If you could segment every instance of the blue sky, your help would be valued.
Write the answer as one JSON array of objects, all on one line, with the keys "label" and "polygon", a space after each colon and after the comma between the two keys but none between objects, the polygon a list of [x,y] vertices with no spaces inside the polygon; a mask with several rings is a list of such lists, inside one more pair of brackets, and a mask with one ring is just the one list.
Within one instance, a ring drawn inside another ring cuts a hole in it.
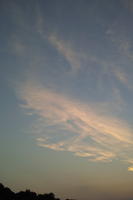
[{"label": "blue sky", "polygon": [[2,0],[0,4],[0,21],[1,29],[0,36],[1,40],[0,53],[1,57],[0,62],[0,67],[1,101],[0,105],[1,111],[0,119],[1,123],[0,130],[0,154],[2,162],[0,169],[0,180],[5,184],[16,190],[30,188],[38,192],[47,192],[52,191],[63,198],[68,197],[85,200],[90,196],[94,200],[106,198],[128,199],[127,198],[133,197],[132,189],[133,179],[133,118],[132,120],[133,112],[132,104],[133,96],[133,41],[132,37],[133,33],[132,23],[133,15],[133,4],[131,0],[126,1],[122,0],[115,1],[103,0],[87,0],[68,1],[62,0],[39,1],[31,0],[26,1],[18,0],[7,1]]}]

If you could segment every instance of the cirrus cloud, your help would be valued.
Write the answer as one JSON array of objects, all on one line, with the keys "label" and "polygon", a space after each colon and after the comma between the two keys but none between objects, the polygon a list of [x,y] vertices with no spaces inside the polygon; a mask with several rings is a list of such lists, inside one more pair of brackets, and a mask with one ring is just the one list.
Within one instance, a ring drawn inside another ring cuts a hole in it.
[{"label": "cirrus cloud", "polygon": [[66,96],[55,91],[36,84],[32,82],[28,82],[20,86],[17,91],[19,98],[25,102],[22,106],[29,114],[29,111],[37,116],[37,118],[33,125],[33,129],[36,133],[37,143],[39,146],[47,148],[58,151],[66,151],[74,153],[76,156],[83,157],[87,158],[92,161],[102,161],[106,162],[111,161],[114,159],[128,160],[128,153],[133,147],[133,140],[132,131],[128,125],[123,121],[114,117],[110,117],[106,114],[103,115],[95,105],[89,104],[85,104],[74,99]]}]

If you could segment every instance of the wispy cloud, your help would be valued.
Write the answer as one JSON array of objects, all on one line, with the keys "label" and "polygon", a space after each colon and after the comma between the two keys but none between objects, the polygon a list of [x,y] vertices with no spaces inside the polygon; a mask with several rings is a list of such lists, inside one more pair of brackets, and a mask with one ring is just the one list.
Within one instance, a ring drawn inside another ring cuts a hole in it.
[{"label": "wispy cloud", "polygon": [[[123,85],[129,89],[132,89],[132,78],[130,73],[128,72],[130,71],[132,74],[132,64],[133,58],[132,45],[133,45],[129,35],[129,31],[127,32],[126,30],[127,28],[125,24],[121,24],[121,20],[122,21],[124,20],[120,17],[121,18],[117,19],[115,23],[108,29],[107,33],[115,48],[117,57],[116,62],[114,62],[112,69],[112,71],[116,79],[122,83]],[[127,70],[128,68],[129,70]]]},{"label": "wispy cloud", "polygon": [[124,71],[121,67],[121,69],[118,67],[113,69],[113,73],[116,79],[124,86],[129,89],[133,89],[132,84],[131,78],[131,74],[130,74],[126,72],[125,73],[125,69]]},{"label": "wispy cloud", "polygon": [[73,152],[76,156],[85,157],[93,161],[110,161],[113,159],[119,158],[123,160],[128,157],[125,154],[126,151],[132,149],[133,145],[133,139],[132,132],[130,128],[126,123],[119,119],[116,119],[107,115],[102,115],[96,107],[95,105],[86,104],[82,103],[58,93],[50,89],[45,88],[36,84],[32,82],[28,82],[20,86],[17,92],[18,96],[26,103],[22,106],[29,112],[38,115],[38,119],[35,123],[35,127],[32,128],[41,134],[37,136],[37,145],[59,151],[66,151]]},{"label": "wispy cloud", "polygon": [[[118,56],[121,56],[121,60],[123,56],[125,60],[126,59],[129,59],[127,60],[133,61],[132,42],[131,35],[132,37],[132,31],[128,26],[128,32],[127,29],[127,25],[126,23],[122,23],[123,19],[124,20],[126,19],[122,16],[124,15],[120,15],[115,21],[109,28],[106,32],[110,39],[113,43],[115,48],[116,48],[116,52]],[[125,2],[128,6],[128,1],[126,2]],[[130,4],[132,4],[133,6],[133,4],[130,0]]]},{"label": "wispy cloud", "polygon": [[76,72],[80,69],[81,65],[81,59],[80,61],[81,55],[81,54],[75,51],[72,47],[69,41],[67,41],[67,42],[58,38],[56,34],[50,34],[48,38],[48,39],[53,46],[63,55],[70,65],[72,70],[72,72]]},{"label": "wispy cloud", "polygon": [[128,77],[127,76],[123,71],[116,69],[114,73],[118,80],[119,80],[124,84],[128,85]]}]

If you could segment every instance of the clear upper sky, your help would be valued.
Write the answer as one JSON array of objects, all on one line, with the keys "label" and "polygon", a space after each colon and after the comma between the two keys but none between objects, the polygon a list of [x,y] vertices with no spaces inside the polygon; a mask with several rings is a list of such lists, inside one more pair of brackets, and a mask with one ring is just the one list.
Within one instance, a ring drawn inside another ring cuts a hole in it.
[{"label": "clear upper sky", "polygon": [[116,200],[128,200],[133,197],[133,84],[133,0],[99,0],[0,0],[0,87],[1,89],[0,102],[0,181],[15,191],[29,188],[34,191],[42,193],[47,192],[55,192],[59,197],[66,198],[74,198],[80,200]]}]

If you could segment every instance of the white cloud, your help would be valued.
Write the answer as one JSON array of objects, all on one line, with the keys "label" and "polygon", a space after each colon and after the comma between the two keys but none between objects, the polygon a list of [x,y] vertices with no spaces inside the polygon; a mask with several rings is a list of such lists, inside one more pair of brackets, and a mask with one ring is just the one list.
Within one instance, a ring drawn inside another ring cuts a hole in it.
[{"label": "white cloud", "polygon": [[[40,146],[52,149],[58,151],[64,151],[73,152],[76,156],[85,157],[92,161],[102,161],[107,162],[113,160],[111,159],[119,158],[123,160],[127,158],[128,155],[123,156],[123,152],[132,149],[133,145],[133,140],[132,131],[124,121],[105,115],[101,115],[95,105],[86,104],[82,103],[58,93],[49,89],[44,88],[33,83],[26,83],[21,85],[18,90],[18,95],[26,103],[23,106],[29,114],[29,110],[38,116],[38,120],[34,123],[33,129],[40,133],[41,135],[37,135],[37,144]],[[50,131],[46,131],[48,127]]]}]

